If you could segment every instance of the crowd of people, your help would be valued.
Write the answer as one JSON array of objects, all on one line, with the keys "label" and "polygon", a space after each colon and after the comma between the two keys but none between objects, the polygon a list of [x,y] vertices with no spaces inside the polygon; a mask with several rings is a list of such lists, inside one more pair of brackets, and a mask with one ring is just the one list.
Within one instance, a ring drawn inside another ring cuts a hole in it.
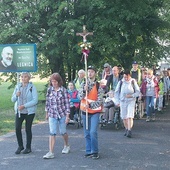
[{"label": "crowd of people", "polygon": [[[61,77],[58,73],[53,73],[50,78],[50,83],[46,95],[46,105],[45,103],[46,118],[49,123],[49,152],[42,157],[45,159],[49,159],[54,158],[54,149],[56,138],[57,130],[59,127],[59,132],[62,136],[64,141],[64,147],[61,153],[66,154],[70,152],[69,137],[67,133],[67,123],[73,123],[77,120],[76,113],[81,113],[85,140],[85,157],[88,158],[99,159],[98,134],[98,129],[100,113],[104,111],[104,120],[109,124],[113,123],[115,107],[120,107],[120,116],[123,121],[125,129],[124,137],[125,136],[131,139],[132,135],[133,122],[135,111],[135,105],[138,100],[142,100],[143,104],[144,112],[146,112],[146,122],[155,121],[156,108],[162,114],[169,96],[170,82],[170,69],[165,70],[163,71],[144,68],[139,68],[138,62],[134,61],[131,70],[123,70],[120,65],[112,67],[109,63],[105,63],[101,77],[98,76],[97,69],[93,66],[88,66],[87,71],[87,78],[84,70],[82,69],[78,71],[78,77],[74,80],[69,82],[67,88],[63,87],[63,81]],[[18,147],[15,153],[18,154],[22,153],[27,154],[31,152],[32,133],[31,129],[33,120],[35,115],[38,98],[37,92],[35,86],[29,81],[31,77],[29,73],[22,73],[21,75],[22,81],[14,90],[11,100],[15,102],[16,122],[16,134],[18,143]],[[26,148],[24,148],[21,130],[22,124],[25,119],[26,123]]]}]

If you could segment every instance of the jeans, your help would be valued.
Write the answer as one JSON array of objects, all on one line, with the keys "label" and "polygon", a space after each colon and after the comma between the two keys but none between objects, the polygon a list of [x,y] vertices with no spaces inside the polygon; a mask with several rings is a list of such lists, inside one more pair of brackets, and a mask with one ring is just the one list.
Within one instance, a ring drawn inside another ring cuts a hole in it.
[{"label": "jeans", "polygon": [[155,110],[154,107],[156,99],[154,96],[146,96],[146,108],[147,116],[151,116],[151,114],[155,114]]},{"label": "jeans", "polygon": [[57,133],[57,129],[59,126],[59,131],[61,135],[67,134],[66,133],[66,126],[65,119],[66,121],[66,116],[64,116],[59,119],[49,117],[49,124],[50,134],[51,136],[55,136]]},{"label": "jeans", "polygon": [[86,116],[84,112],[83,113],[82,117],[83,121],[83,126],[85,139],[86,145],[86,154],[94,153],[98,153],[98,133],[99,117],[99,113],[92,114],[88,114],[88,129],[86,129]]},{"label": "jeans", "polygon": [[21,114],[19,119],[18,113],[16,114],[15,125],[16,135],[19,147],[23,147],[23,141],[21,129],[22,129],[22,124],[25,119],[25,123],[26,139],[26,148],[27,148],[31,149],[32,133],[32,125],[35,114],[29,114],[31,115],[25,114]]}]

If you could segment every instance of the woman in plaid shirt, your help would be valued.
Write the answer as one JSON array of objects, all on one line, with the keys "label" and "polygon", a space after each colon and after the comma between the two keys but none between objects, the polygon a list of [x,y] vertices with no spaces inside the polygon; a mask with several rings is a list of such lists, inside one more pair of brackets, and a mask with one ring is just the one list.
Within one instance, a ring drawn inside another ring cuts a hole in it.
[{"label": "woman in plaid shirt", "polygon": [[50,82],[50,86],[47,90],[46,99],[46,104],[45,108],[46,114],[46,119],[48,119],[49,123],[50,134],[49,139],[49,151],[45,156],[44,154],[43,158],[46,159],[54,158],[54,148],[57,131],[57,126],[59,126],[59,131],[62,136],[63,136],[64,142],[64,147],[62,151],[63,154],[69,153],[70,149],[70,147],[68,143],[68,135],[66,131],[66,126],[69,121],[70,107],[68,94],[67,89],[63,87],[63,82],[61,76],[57,73],[55,73],[51,75]]}]

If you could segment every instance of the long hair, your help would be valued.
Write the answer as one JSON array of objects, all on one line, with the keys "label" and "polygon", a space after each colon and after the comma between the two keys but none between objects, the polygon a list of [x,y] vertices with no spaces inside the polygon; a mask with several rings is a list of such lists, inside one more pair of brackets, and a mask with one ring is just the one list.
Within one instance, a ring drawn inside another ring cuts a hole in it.
[{"label": "long hair", "polygon": [[63,81],[59,73],[53,73],[50,78],[50,86],[52,86],[52,85],[51,81],[54,80],[55,80],[59,83],[58,84],[60,88],[63,84]]}]

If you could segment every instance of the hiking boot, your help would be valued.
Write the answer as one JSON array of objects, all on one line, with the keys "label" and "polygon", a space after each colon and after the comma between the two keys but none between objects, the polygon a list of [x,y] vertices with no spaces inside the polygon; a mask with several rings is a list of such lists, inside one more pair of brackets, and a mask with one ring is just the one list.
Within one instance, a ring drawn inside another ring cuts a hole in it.
[{"label": "hiking boot", "polygon": [[147,116],[146,121],[146,122],[150,122],[151,121],[150,116]]},{"label": "hiking boot", "polygon": [[50,159],[54,158],[54,153],[50,152],[47,153],[47,154],[43,156],[43,159]]},{"label": "hiking boot", "polygon": [[70,152],[70,146],[68,145],[69,146],[64,146],[63,150],[62,151],[63,154],[66,154]]},{"label": "hiking boot", "polygon": [[124,137],[125,136],[127,136],[128,129],[125,129]]},{"label": "hiking boot", "polygon": [[30,154],[28,153],[32,152],[30,148],[27,148],[21,153],[26,154]]},{"label": "hiking boot", "polygon": [[163,114],[163,111],[161,110],[159,110],[158,113]]},{"label": "hiking boot", "polygon": [[16,154],[20,154],[23,149],[24,151],[24,147],[18,147],[18,148],[15,153]]},{"label": "hiking boot", "polygon": [[130,130],[128,130],[127,133],[126,137],[127,136],[129,138],[133,137],[132,136],[132,134]]},{"label": "hiking boot", "polygon": [[93,155],[92,153],[92,159],[99,159],[99,157],[98,153],[94,153]]}]

